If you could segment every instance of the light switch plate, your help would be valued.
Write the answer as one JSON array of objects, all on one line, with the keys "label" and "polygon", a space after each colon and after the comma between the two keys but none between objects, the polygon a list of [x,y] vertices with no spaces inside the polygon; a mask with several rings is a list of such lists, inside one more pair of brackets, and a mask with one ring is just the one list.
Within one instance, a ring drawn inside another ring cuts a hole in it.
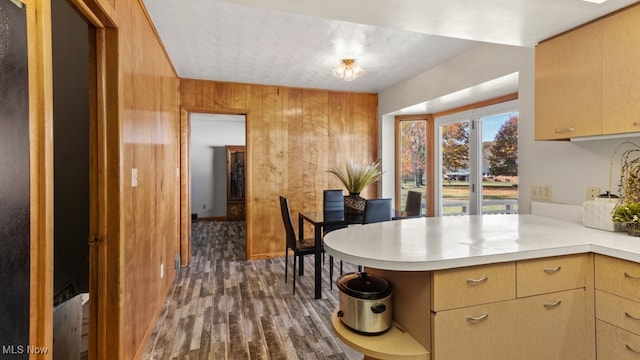
[{"label": "light switch plate", "polygon": [[137,187],[138,183],[138,173],[137,168],[132,168],[131,177],[131,186],[133,187]]}]

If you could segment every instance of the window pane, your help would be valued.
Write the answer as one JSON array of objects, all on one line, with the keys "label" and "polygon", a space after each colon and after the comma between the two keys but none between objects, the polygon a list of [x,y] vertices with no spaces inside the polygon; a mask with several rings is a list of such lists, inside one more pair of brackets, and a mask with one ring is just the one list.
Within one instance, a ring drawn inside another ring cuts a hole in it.
[{"label": "window pane", "polygon": [[456,215],[467,214],[469,210],[470,182],[469,163],[470,165],[469,152],[469,121],[462,121],[443,125],[441,126],[442,142],[441,152],[442,160],[442,215]]},{"label": "window pane", "polygon": [[481,119],[482,129],[482,146],[483,150],[482,163],[482,181],[483,185],[482,190],[483,198],[482,213],[489,214],[517,214],[518,182],[518,111],[485,117]]},{"label": "window pane", "polygon": [[[424,194],[426,187],[426,170],[427,132],[427,124],[426,120],[404,120],[400,122],[400,179],[399,183],[400,189],[400,208],[404,210],[408,191],[417,191]],[[426,196],[422,197],[421,214],[424,214]]]}]

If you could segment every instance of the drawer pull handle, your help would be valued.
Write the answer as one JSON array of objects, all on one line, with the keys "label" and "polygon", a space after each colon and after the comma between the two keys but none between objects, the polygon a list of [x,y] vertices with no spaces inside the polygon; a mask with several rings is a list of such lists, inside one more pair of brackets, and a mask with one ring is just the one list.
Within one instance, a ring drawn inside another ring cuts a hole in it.
[{"label": "drawer pull handle", "polygon": [[556,300],[556,301],[551,303],[549,302],[545,302],[543,303],[544,307],[548,309],[556,307],[560,305],[561,304],[561,300]]},{"label": "drawer pull handle", "polygon": [[554,273],[560,270],[561,270],[561,266],[559,266],[552,268],[547,268],[549,267],[544,268],[544,272],[550,274],[550,273]]},{"label": "drawer pull handle", "polygon": [[567,127],[569,128],[565,128],[555,129],[555,133],[564,133],[576,131],[575,130],[573,127]]},{"label": "drawer pull handle", "polygon": [[635,353],[640,353],[640,351],[637,350],[632,347],[628,344],[625,344],[625,347],[629,350]]},{"label": "drawer pull handle", "polygon": [[640,277],[632,275],[627,272],[624,272],[624,276],[632,279],[640,279]]},{"label": "drawer pull handle", "polygon": [[488,316],[488,314],[486,313],[481,315],[477,317],[470,316],[466,319],[470,322],[478,322],[483,320],[487,318]]},{"label": "drawer pull handle", "polygon": [[638,121],[634,121],[633,124],[633,126],[640,126],[640,122]]},{"label": "drawer pull handle", "polygon": [[640,318],[637,317],[632,315],[627,312],[625,312],[625,316],[633,320],[640,320]]},{"label": "drawer pull handle", "polygon": [[472,285],[474,284],[478,284],[486,282],[488,279],[487,275],[478,279],[474,279],[468,278],[466,280],[467,283]]}]

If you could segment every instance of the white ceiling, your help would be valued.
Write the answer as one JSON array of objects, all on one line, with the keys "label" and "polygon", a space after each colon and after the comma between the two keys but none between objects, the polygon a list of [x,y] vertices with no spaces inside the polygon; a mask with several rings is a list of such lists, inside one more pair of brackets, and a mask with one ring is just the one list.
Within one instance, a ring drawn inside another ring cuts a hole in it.
[{"label": "white ceiling", "polygon": [[[142,0],[180,77],[199,79],[377,93],[436,66],[485,42],[532,47],[540,41],[633,3],[638,0],[610,0],[600,5],[577,0],[297,0]],[[367,72],[361,77],[349,83],[333,77],[331,73],[339,59],[353,56]]]}]

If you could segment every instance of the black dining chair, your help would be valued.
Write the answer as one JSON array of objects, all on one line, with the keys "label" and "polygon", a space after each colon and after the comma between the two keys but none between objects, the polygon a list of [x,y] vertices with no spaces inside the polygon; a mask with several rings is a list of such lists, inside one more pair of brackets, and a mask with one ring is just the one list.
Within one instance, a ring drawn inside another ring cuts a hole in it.
[{"label": "black dining chair", "polygon": [[280,205],[281,213],[285,229],[286,237],[285,262],[285,283],[287,282],[288,266],[288,258],[289,250],[293,250],[293,293],[295,296],[296,284],[296,264],[298,257],[301,263],[303,260],[305,255],[315,254],[315,248],[314,239],[297,239],[294,229],[290,213],[289,203],[287,198],[280,196]]},{"label": "black dining chair", "polygon": [[[338,189],[339,190],[323,190],[323,218],[325,222],[330,224],[323,226],[323,236],[330,232],[338,229],[345,228],[348,226],[345,221],[344,204],[344,195],[342,190]],[[332,289],[333,281],[333,269],[334,261],[333,256],[329,256],[330,268],[330,289]],[[340,259],[340,274],[343,275],[343,263]]]},{"label": "black dining chair", "polygon": [[391,204],[392,198],[384,198],[382,199],[368,199],[365,201],[365,205],[362,224],[378,223],[376,222],[391,221],[392,219],[391,211],[392,207]]},{"label": "black dining chair", "polygon": [[422,200],[422,193],[415,191],[408,191],[406,200],[404,213],[404,217],[417,217],[421,216]]}]

